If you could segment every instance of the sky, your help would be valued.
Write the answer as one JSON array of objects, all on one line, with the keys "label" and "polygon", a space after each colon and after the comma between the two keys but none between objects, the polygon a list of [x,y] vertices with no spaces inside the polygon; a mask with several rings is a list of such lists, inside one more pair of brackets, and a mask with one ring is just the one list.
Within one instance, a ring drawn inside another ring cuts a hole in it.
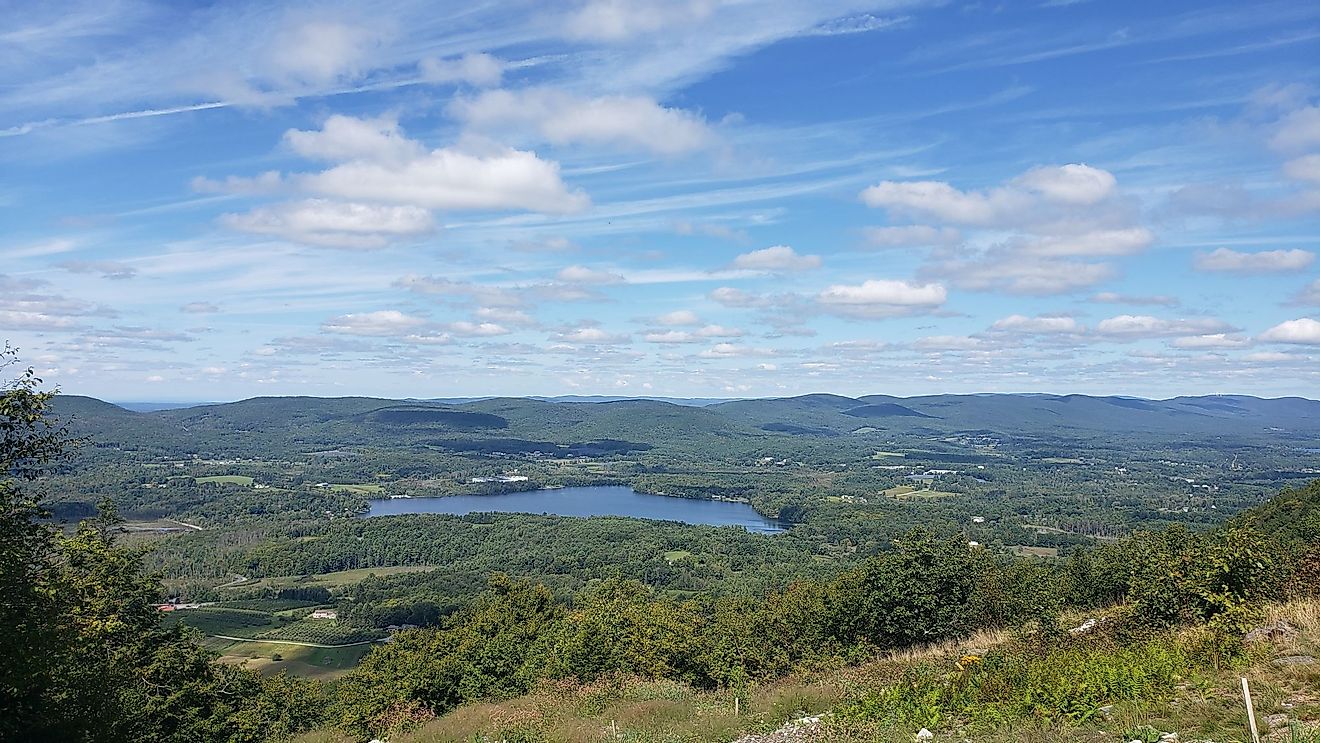
[{"label": "sky", "polygon": [[580,394],[719,397],[1006,392],[1116,394],[1149,397],[1220,393],[1320,396],[1320,4],[1297,2],[705,0],[577,0],[573,2],[30,2],[0,3],[0,339],[62,391],[114,400],[213,401],[288,394],[411,397]]}]

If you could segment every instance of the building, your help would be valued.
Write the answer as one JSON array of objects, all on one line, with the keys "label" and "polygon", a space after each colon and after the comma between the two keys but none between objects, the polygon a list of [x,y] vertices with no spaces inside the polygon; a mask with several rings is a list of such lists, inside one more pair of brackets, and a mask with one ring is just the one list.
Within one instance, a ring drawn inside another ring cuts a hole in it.
[{"label": "building", "polygon": [[308,618],[312,619],[337,620],[337,610],[333,609],[315,609]]}]

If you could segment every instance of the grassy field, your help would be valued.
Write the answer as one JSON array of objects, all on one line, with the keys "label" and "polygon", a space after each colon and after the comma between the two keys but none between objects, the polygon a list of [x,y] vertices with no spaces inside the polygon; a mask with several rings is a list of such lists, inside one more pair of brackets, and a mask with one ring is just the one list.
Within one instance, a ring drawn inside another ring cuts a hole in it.
[{"label": "grassy field", "polygon": [[209,483],[242,485],[240,486],[251,487],[254,483],[254,478],[246,476],[232,475],[218,475],[195,478],[195,481],[200,484]]},{"label": "grassy field", "polygon": [[883,491],[884,496],[892,497],[900,500],[923,499],[928,499],[948,497],[952,497],[959,494],[931,489],[921,489],[908,485],[900,485]]},{"label": "grassy field", "polygon": [[435,566],[393,566],[389,567],[367,568],[321,574],[298,576],[275,576],[257,579],[253,581],[244,583],[237,587],[243,589],[268,588],[311,587],[316,586],[335,588],[357,583],[372,575],[385,576],[415,572],[422,572],[439,569]]},{"label": "grassy field", "polygon": [[210,638],[204,644],[219,653],[221,662],[242,665],[268,675],[286,671],[294,675],[326,680],[338,677],[357,665],[372,646],[364,645],[342,648],[317,648],[258,642],[239,642]]},{"label": "grassy field", "polygon": [[1040,557],[1048,557],[1052,558],[1057,557],[1059,552],[1057,548],[1051,548],[1015,545],[1008,547],[1015,555],[1030,555]]},{"label": "grassy field", "polygon": [[[523,697],[467,704],[412,731],[389,736],[392,743],[456,743],[479,740],[555,741],[565,743],[591,743],[621,739],[637,743],[728,742],[747,734],[766,734],[809,715],[825,715],[797,734],[750,738],[758,743],[787,740],[821,743],[912,743],[917,725],[887,723],[848,715],[849,703],[904,677],[904,670],[924,666],[953,669],[974,648],[983,653],[1013,642],[1012,633],[1002,631],[904,652],[859,666],[804,675],[739,691],[736,710],[732,691],[700,691],[675,682],[615,678],[584,684],[569,681],[545,682]],[[1253,643],[1246,661],[1224,669],[1204,664],[1179,669],[1178,682],[1169,689],[1155,688],[1115,702],[1109,711],[1072,717],[1061,715],[990,720],[970,726],[947,718],[931,724],[938,741],[976,741],[980,743],[1022,743],[1158,741],[1163,733],[1177,733],[1182,741],[1249,741],[1239,683],[1243,675],[1251,680],[1257,718],[1265,740],[1275,743],[1320,743],[1320,663],[1280,663],[1278,659],[1320,656],[1320,599],[1273,607],[1261,624],[1285,622],[1295,631],[1274,641]],[[347,743],[354,739],[327,729],[297,738],[298,743]],[[1079,670],[1073,679],[1064,663],[1065,682],[1085,681]]]},{"label": "grassy field", "polygon": [[344,492],[352,494],[365,495],[377,495],[383,493],[384,487],[379,484],[331,484],[328,489],[334,492]]}]

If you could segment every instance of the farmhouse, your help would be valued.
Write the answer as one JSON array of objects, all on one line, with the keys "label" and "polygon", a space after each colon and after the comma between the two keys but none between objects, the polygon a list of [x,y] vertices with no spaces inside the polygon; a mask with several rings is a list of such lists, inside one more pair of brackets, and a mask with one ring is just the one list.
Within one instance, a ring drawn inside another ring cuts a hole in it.
[{"label": "farmhouse", "polygon": [[337,620],[337,610],[333,609],[315,609],[308,618],[312,619]]}]

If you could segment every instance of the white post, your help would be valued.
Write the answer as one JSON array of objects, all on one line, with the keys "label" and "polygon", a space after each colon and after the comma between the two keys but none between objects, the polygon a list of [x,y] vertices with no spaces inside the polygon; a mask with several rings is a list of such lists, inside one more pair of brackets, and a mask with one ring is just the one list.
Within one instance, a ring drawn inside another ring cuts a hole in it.
[{"label": "white post", "polygon": [[1250,693],[1248,681],[1246,677],[1241,677],[1241,683],[1243,696],[1247,711],[1248,722],[1253,743],[1260,743],[1260,738],[1254,714],[1254,710]]}]

